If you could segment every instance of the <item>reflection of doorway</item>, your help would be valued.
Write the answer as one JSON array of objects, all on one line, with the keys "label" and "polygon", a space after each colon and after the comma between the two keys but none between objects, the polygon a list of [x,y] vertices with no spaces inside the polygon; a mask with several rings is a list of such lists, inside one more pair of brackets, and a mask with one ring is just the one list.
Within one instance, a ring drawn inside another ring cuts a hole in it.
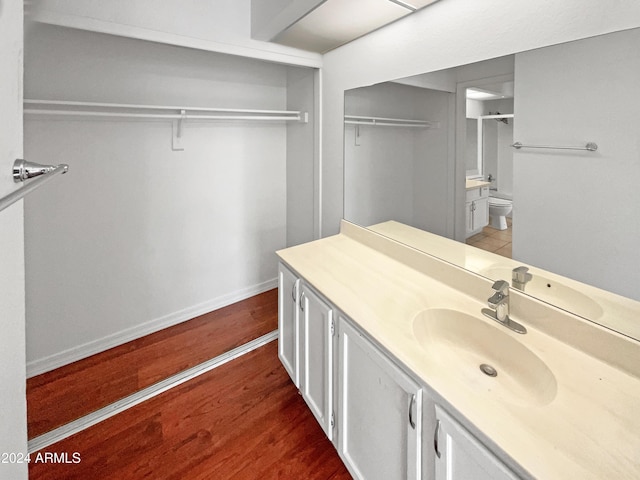
[{"label": "reflection of doorway", "polygon": [[[477,147],[482,144],[479,130],[479,117],[489,115],[496,112],[513,113],[513,92],[514,76],[511,72],[506,74],[487,77],[479,75],[475,78],[471,77],[457,83],[456,114],[456,163],[465,169],[464,179],[469,180],[487,181],[488,173],[482,163],[482,156]],[[456,205],[456,234],[454,238],[459,241],[465,242],[468,234],[478,232],[469,232],[467,222],[468,217],[466,203],[462,205]],[[507,71],[509,67],[513,67],[513,63],[492,70],[496,72]],[[460,230],[460,216],[464,222],[464,230]],[[497,177],[494,170],[492,178]],[[466,186],[461,187],[466,190]]]},{"label": "reflection of doorway", "polygon": [[[482,179],[490,183],[489,197],[499,198],[512,201],[513,181],[513,153],[511,145],[513,144],[513,125],[514,115],[489,112],[489,115],[480,115],[477,119],[477,164],[483,173]],[[512,259],[512,233],[513,227],[512,212],[506,218],[507,228],[502,230],[495,227],[493,221],[480,232],[466,239],[467,244],[507,257]]]},{"label": "reflection of doorway", "polygon": [[513,95],[513,75],[504,75],[458,84],[458,116],[460,124],[467,128],[457,128],[457,144],[460,152],[464,150],[467,188],[470,180],[485,182],[480,184],[482,193],[485,186],[489,187],[488,198],[484,197],[479,200],[488,203],[489,214],[492,218],[490,224],[495,227],[485,226],[480,232],[476,229],[470,232],[467,225],[467,235],[473,235],[464,239],[465,243],[511,258],[511,239],[512,223],[510,217],[504,230],[505,220],[503,216],[492,215],[491,196],[494,203],[501,203],[497,210],[504,210],[508,204],[511,209],[513,178],[513,154],[511,146],[513,142],[513,114],[514,110]]},{"label": "reflection of doorway", "polygon": [[[477,146],[478,164],[482,170],[484,179],[491,182],[490,191],[490,196],[511,200],[513,196],[513,132],[514,114],[494,114],[479,116],[477,120]],[[509,109],[513,109],[513,100]]]}]

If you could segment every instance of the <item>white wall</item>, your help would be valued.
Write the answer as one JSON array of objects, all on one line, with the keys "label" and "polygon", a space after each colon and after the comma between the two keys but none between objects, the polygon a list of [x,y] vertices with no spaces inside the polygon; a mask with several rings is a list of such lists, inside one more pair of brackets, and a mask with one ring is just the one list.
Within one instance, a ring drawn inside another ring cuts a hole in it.
[{"label": "white wall", "polygon": [[287,166],[286,179],[287,213],[286,221],[287,229],[287,247],[307,242],[317,238],[315,234],[318,221],[317,212],[317,193],[315,185],[315,173],[317,166],[317,150],[318,146],[317,133],[317,109],[315,105],[318,97],[317,92],[317,70],[294,68],[287,68],[287,109],[309,112],[308,123],[288,123],[287,128]]},{"label": "white wall", "polygon": [[[23,228],[23,205],[21,201],[0,212],[0,329],[0,386],[0,453],[27,454],[25,359],[25,315],[24,302],[25,294]],[[14,159],[22,157],[22,61],[23,41],[22,2],[18,0],[0,2],[0,101],[0,198],[17,188],[11,176]],[[0,478],[20,480],[28,477],[27,463],[0,463]]]},{"label": "white wall", "polygon": [[640,300],[640,249],[637,242],[640,237],[640,216],[637,209],[637,180],[640,176],[640,164],[638,80],[640,76],[640,29],[627,31],[521,54],[516,57],[515,139],[523,143],[550,145],[583,145],[590,141],[598,143],[597,153],[524,149],[516,152],[514,162],[514,229],[513,248],[514,258],[635,299]]},{"label": "white wall", "polygon": [[[25,123],[25,151],[29,160],[70,164],[70,172],[49,190],[35,193],[26,204],[27,302],[27,356],[31,374],[58,365],[227,304],[273,286],[276,275],[276,250],[286,245],[287,196],[286,192],[287,130],[286,124],[212,123],[185,123],[184,151],[172,151],[170,122],[28,118]],[[252,60],[42,25],[32,30],[27,39],[26,74],[26,97],[168,105],[205,106],[286,110],[287,67]]]},{"label": "white wall", "polygon": [[[466,171],[472,170],[478,173],[478,137],[477,118],[469,117],[466,120],[465,156],[466,160]],[[469,102],[467,102],[467,110],[469,107]],[[480,102],[474,102],[475,104]]]},{"label": "white wall", "polygon": [[514,127],[515,119],[509,119],[509,124],[498,123],[497,140],[497,188],[500,193],[509,196],[513,196],[513,186],[514,150],[511,146],[514,142]]},{"label": "white wall", "polygon": [[[434,71],[544,46],[640,25],[640,2],[633,0],[567,0],[560,2],[548,0],[533,2],[525,0],[449,0],[436,3],[407,17],[326,54],[323,60],[323,83],[322,234],[327,235],[337,232],[343,211],[343,192],[342,129],[343,99],[345,90],[426,72]],[[464,164],[460,162],[455,173],[456,184],[464,183]],[[456,192],[456,201],[462,204],[464,191]]]},{"label": "white wall", "polygon": [[296,65],[321,67],[321,55],[264,41],[251,39],[251,0],[217,0],[204,2],[199,0],[164,0],[160,2],[153,0],[40,0],[30,3],[30,18],[40,22],[158,42]]}]

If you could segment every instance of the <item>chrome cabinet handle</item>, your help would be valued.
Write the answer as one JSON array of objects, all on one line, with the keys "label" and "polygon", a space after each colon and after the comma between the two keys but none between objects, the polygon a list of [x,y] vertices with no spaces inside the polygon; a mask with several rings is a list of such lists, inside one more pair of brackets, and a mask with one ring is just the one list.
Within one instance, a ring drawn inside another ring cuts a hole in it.
[{"label": "chrome cabinet handle", "polygon": [[296,285],[294,282],[292,289],[292,298],[295,303],[296,301]]},{"label": "chrome cabinet handle", "polygon": [[300,297],[300,310],[304,312],[304,302],[305,294],[303,291]]},{"label": "chrome cabinet handle", "polygon": [[411,427],[415,430],[416,426],[415,422],[413,418],[413,408],[415,401],[415,394],[412,394],[411,397],[409,407],[409,423]]},{"label": "chrome cabinet handle", "polygon": [[438,443],[440,427],[441,424],[439,419],[438,418],[436,425],[436,427],[434,433],[434,449],[437,457],[441,459],[441,454],[439,450],[439,446]]}]

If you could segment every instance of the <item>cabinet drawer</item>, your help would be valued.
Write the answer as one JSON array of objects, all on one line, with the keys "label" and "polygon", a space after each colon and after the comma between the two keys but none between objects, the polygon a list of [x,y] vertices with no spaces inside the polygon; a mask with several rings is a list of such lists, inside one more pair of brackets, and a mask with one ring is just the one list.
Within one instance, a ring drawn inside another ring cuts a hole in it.
[{"label": "cabinet drawer", "polygon": [[480,198],[481,194],[480,193],[481,188],[474,188],[466,191],[466,202],[469,202]]},{"label": "cabinet drawer", "polygon": [[476,200],[480,198],[485,198],[489,196],[489,187],[487,186],[485,187],[479,187],[467,190],[466,191],[466,201],[468,202]]}]

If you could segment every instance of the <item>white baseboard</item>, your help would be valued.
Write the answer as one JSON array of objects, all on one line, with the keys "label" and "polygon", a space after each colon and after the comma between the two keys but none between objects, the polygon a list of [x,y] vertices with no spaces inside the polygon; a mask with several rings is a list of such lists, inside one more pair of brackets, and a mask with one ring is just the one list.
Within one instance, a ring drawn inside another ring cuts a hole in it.
[{"label": "white baseboard", "polygon": [[120,331],[97,340],[92,341],[43,358],[27,362],[27,378],[35,376],[55,369],[144,336],[175,325],[212,311],[261,293],[277,287],[277,277],[265,282],[245,288],[187,308],[182,310]]}]

